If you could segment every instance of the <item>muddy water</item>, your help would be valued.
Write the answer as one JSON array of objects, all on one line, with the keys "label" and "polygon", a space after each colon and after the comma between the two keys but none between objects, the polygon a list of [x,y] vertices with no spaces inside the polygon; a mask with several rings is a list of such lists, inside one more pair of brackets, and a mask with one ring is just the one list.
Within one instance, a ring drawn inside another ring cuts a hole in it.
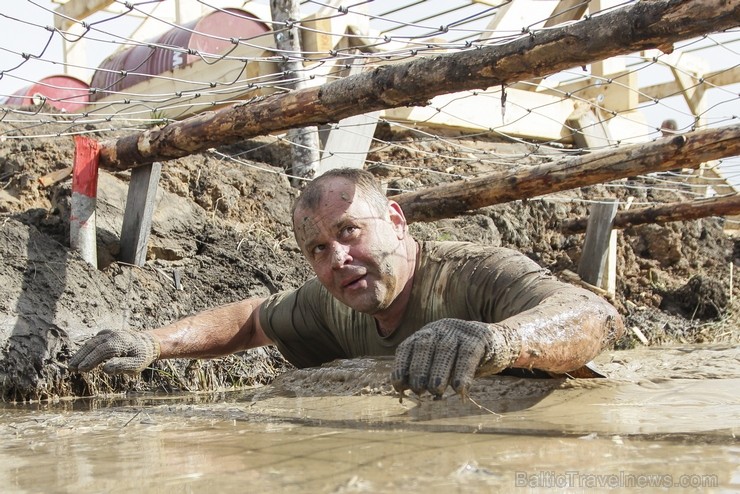
[{"label": "muddy water", "polygon": [[248,492],[412,492],[605,491],[652,491],[671,486],[682,492],[735,492],[740,490],[740,449],[736,437],[740,429],[740,349],[716,347],[615,352],[601,357],[597,364],[610,375],[607,380],[545,380],[498,377],[479,380],[468,402],[452,395],[438,401],[404,399],[391,395],[385,379],[388,361],[346,361],[318,371],[299,371],[283,377],[271,387],[219,395],[154,396],[66,401],[54,404],[8,405],[0,409],[0,491],[5,492]]}]

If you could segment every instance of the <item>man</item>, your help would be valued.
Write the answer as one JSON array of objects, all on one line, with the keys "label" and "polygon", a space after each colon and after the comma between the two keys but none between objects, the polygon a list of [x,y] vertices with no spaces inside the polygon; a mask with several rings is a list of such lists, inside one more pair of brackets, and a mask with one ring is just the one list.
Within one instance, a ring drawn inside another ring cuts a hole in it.
[{"label": "man", "polygon": [[665,119],[661,124],[660,130],[663,137],[669,137],[677,134],[678,126],[677,122],[673,119]]},{"label": "man", "polygon": [[418,242],[410,236],[404,214],[397,202],[388,200],[370,173],[354,169],[337,169],[318,177],[308,185],[294,205],[293,220],[296,241],[317,276],[299,288],[265,298],[249,299],[212,309],[148,332],[104,330],[90,340],[70,359],[70,370],[86,371],[104,362],[103,371],[114,373],[141,371],[157,358],[198,358],[213,357],[273,343],[297,367],[316,366],[334,359],[396,354],[391,384],[400,392],[410,389],[419,395],[427,391],[439,397],[448,386],[465,395],[475,376],[497,373],[511,367],[564,373],[581,367],[618,338],[623,330],[621,318],[612,306],[586,290],[560,282],[526,257],[512,250],[455,242]]}]

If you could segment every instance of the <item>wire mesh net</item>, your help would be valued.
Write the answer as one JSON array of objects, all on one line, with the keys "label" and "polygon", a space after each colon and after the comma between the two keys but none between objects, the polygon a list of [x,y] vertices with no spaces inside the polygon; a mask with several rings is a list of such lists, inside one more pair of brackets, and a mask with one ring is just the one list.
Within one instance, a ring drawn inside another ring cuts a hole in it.
[{"label": "wire mesh net", "polygon": [[[500,45],[562,27],[635,3],[575,2],[532,0],[501,1],[435,0],[301,1],[300,18],[273,22],[267,1],[228,3],[215,1],[143,2],[98,2],[102,9],[85,13],[76,2],[26,0],[0,6],[0,28],[9,33],[0,44],[0,116],[2,140],[68,136],[106,131],[139,132],[209,111],[301,87],[315,87],[379,66]],[[576,153],[649,142],[660,137],[737,123],[740,106],[739,30],[734,29],[676,42],[671,49],[642,51],[515,83],[442,95],[413,107],[391,108],[320,127],[313,160],[326,160],[335,153],[343,160],[359,160],[369,167],[383,167],[464,178],[483,169],[498,170],[549,161],[552,154]],[[618,181],[608,184],[629,197],[629,187],[688,191],[698,197],[736,193],[732,185],[740,183],[740,160],[730,155],[719,161],[702,164],[700,170],[679,169],[653,176],[645,183]],[[208,150],[221,159],[261,167],[254,151],[266,146],[305,146],[279,133],[263,136],[258,145],[236,152]],[[337,151],[326,143],[332,131],[340,129],[347,143],[366,137],[369,145]],[[279,40],[298,35],[301,51],[276,48]],[[395,181],[390,188],[398,192],[412,190],[419,185]],[[551,193],[544,200],[576,200]],[[287,71],[286,62],[297,62]]]}]

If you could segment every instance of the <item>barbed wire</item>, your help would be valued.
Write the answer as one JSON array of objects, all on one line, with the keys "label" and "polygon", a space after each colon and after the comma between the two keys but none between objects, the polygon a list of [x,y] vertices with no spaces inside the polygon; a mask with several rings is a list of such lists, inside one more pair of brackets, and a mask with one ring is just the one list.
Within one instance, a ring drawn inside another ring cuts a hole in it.
[{"label": "barbed wire", "polygon": [[[246,2],[240,10],[222,8],[217,0],[190,2],[208,13],[183,21],[172,20],[160,2],[115,2],[110,9],[83,20],[60,14],[49,2],[25,0],[0,9],[0,19],[12,26],[35,33],[37,50],[0,41],[0,105],[0,139],[60,138],[102,132],[135,132],[261,95],[284,92],[298,82],[315,85],[339,79],[354,68],[367,70],[432,54],[471,50],[483,45],[500,44],[541,31],[563,27],[553,21],[591,6],[586,1],[563,12],[546,12],[517,21],[490,24],[504,18],[512,0],[495,5],[468,1],[359,1],[349,4],[308,0],[301,2],[303,20],[281,24],[256,15],[265,11],[264,2]],[[740,65],[738,50],[740,31],[730,30],[676,43],[674,54],[639,53],[621,58],[622,68],[612,75],[584,67],[485,91],[466,91],[433,100],[417,118],[405,119],[388,111],[377,118],[378,125],[391,126],[404,140],[373,138],[371,152],[384,157],[380,160],[367,158],[366,166],[383,166],[404,173],[421,171],[454,179],[469,178],[474,172],[463,165],[482,164],[498,169],[536,163],[563,154],[582,152],[570,146],[575,135],[598,137],[605,122],[613,131],[610,137],[590,147],[592,151],[632,143],[649,142],[660,136],[663,120],[677,120],[676,133],[737,122],[740,109],[739,80],[731,80]],[[653,190],[676,189],[703,197],[711,187],[740,181],[740,162],[734,157],[706,165],[703,170],[720,171],[720,177],[683,173],[665,173],[646,181]],[[124,22],[130,34],[146,23],[161,27],[160,31],[177,30],[223,46],[221,51],[122,34]],[[198,28],[198,20],[215,14],[235,22],[252,22],[266,27],[261,32],[238,37]],[[273,35],[294,27],[315,46],[299,52],[274,49]],[[89,84],[94,74],[117,76],[108,84],[74,92],[61,81],[52,79],[50,67]],[[143,70],[156,56],[188,58],[189,62],[155,74]],[[563,120],[578,104],[588,108],[599,118],[591,125],[580,125]],[[105,66],[105,57],[115,57],[135,49],[149,51],[133,65]],[[287,74],[278,68],[286,59],[303,61],[304,69]],[[684,96],[703,91],[707,101],[691,110]],[[638,103],[614,106],[607,95],[617,92]],[[647,93],[643,81],[668,88],[661,94]],[[586,15],[593,17],[634,2],[629,0]],[[504,142],[515,146],[511,149],[497,150],[480,142]],[[147,83],[117,88],[119,81],[137,78]],[[21,16],[18,4],[37,9],[32,17]],[[84,44],[88,57],[75,59],[74,50]],[[277,134],[274,144],[297,146]],[[445,168],[427,166],[434,158],[447,164]],[[609,187],[637,187],[619,180]],[[683,81],[672,90],[669,85],[677,76]],[[247,167],[243,154],[231,157]],[[683,56],[695,58],[688,65],[681,62]],[[90,101],[74,107],[84,96]],[[344,125],[344,132],[360,132]],[[425,148],[423,143],[437,143],[433,148]]]}]

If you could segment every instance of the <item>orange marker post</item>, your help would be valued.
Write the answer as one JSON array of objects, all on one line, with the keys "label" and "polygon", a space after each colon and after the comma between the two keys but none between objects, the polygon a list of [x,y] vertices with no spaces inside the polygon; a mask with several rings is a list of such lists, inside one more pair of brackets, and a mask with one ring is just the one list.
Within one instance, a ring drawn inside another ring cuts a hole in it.
[{"label": "orange marker post", "polygon": [[96,221],[95,217],[98,175],[99,153],[100,146],[98,142],[88,137],[80,136],[75,136],[75,154],[73,172],[70,226],[70,244],[73,250],[77,250],[85,261],[97,268],[96,227]]}]

